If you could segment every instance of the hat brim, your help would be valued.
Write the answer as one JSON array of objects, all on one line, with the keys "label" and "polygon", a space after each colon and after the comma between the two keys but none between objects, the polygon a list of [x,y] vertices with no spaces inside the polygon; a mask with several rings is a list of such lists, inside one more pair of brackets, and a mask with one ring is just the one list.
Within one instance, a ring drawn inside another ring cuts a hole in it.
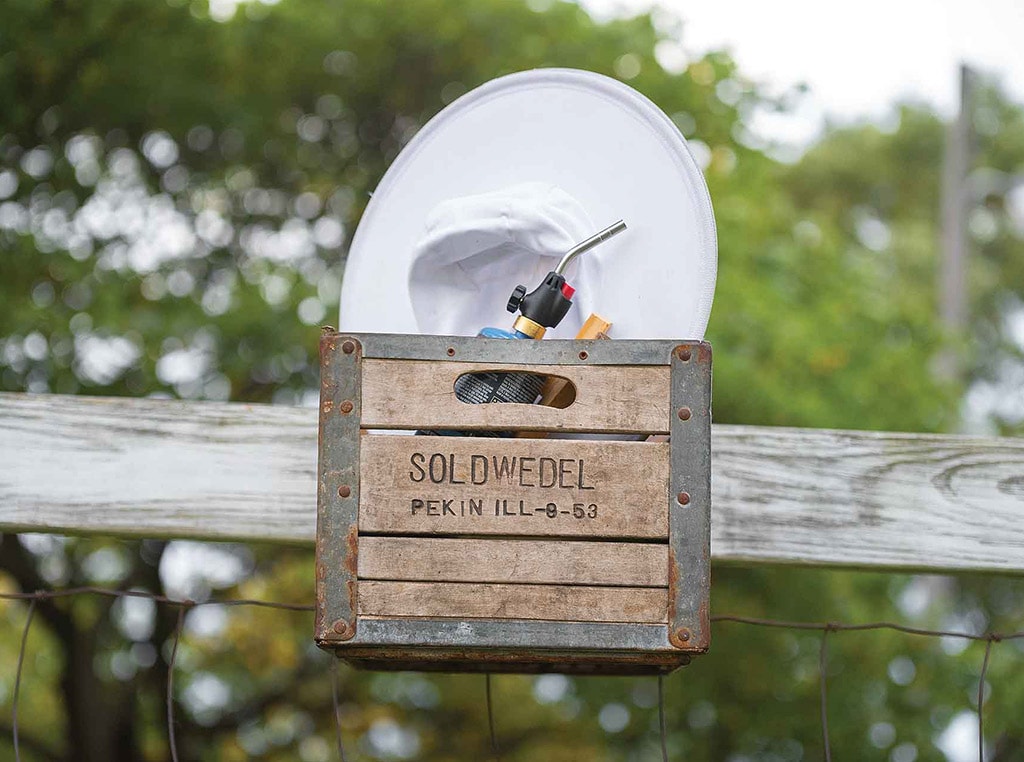
[{"label": "hat brim", "polygon": [[[612,323],[616,338],[703,338],[711,308],[717,268],[717,242],[711,202],[702,173],[673,122],[644,96],[618,81],[589,72],[563,69],[545,69],[518,73],[494,80],[464,95],[429,122],[404,149],[386,173],[366,209],[350,248],[341,296],[340,327],[345,330],[420,334],[408,289],[413,250],[429,213],[441,202],[529,182],[545,182],[563,189],[583,205],[591,219],[602,227],[618,219],[626,220],[628,231],[586,254],[598,275],[578,286],[589,290],[587,302]],[[484,326],[467,324],[455,333],[471,336]]]}]

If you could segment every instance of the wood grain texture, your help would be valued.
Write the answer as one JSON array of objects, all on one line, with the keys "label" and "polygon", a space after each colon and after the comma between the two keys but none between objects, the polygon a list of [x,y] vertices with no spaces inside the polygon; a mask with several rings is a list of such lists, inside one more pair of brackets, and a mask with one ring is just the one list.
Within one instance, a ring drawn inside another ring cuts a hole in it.
[{"label": "wood grain texture", "polygon": [[[95,533],[132,537],[184,537],[312,544],[315,526],[317,410],[282,407],[34,395],[0,394],[0,531]],[[1023,573],[1024,565],[1024,439],[725,426],[713,428],[712,552],[714,560],[748,564],[785,563],[942,571],[975,570]]]},{"label": "wood grain texture", "polygon": [[935,571],[965,569],[1024,572],[1024,439],[726,426],[713,429],[712,556],[736,562],[769,561],[868,567],[898,567]]},{"label": "wood grain texture", "polygon": [[567,586],[425,582],[360,581],[358,588],[359,612],[361,616],[416,617],[467,619],[503,619],[602,622],[656,623],[666,622],[668,595],[663,588],[584,587]]},{"label": "wood grain texture", "polygon": [[316,513],[317,410],[276,406],[39,395],[0,394],[0,530],[137,536],[313,542]]},{"label": "wood grain texture", "polygon": [[365,536],[359,540],[358,579],[458,582],[471,582],[668,587],[668,548],[665,544],[637,543],[485,539],[461,538],[457,539]]},{"label": "wood grain texture", "polygon": [[[668,429],[669,366],[592,366],[494,365],[457,362],[444,363],[400,360],[371,360],[362,361],[362,426],[369,428],[435,429],[440,428],[461,430],[522,428],[564,432],[601,431],[625,433],[666,433]],[[454,382],[461,374],[497,368],[564,377],[576,385],[576,399],[569,407],[561,409],[536,405],[474,405],[460,402],[454,394]]]},{"label": "wood grain texture", "polygon": [[[537,404],[559,408],[566,408],[575,398],[575,390],[568,380],[560,377],[549,377],[542,388],[540,398]],[[609,339],[607,333],[613,324],[596,314],[591,313],[583,323],[575,338],[579,340],[594,339]]]},{"label": "wood grain texture", "polygon": [[[378,435],[366,434],[361,439],[359,532],[396,533],[667,538],[668,481],[669,453],[665,443]],[[570,488],[538,486],[557,477]],[[548,504],[557,506],[554,517],[546,513]],[[564,466],[566,471],[555,474],[552,469]],[[470,501],[478,501],[476,514]],[[525,456],[529,470],[522,471]],[[445,476],[441,484],[430,481]],[[576,486],[581,480],[586,489]]]}]

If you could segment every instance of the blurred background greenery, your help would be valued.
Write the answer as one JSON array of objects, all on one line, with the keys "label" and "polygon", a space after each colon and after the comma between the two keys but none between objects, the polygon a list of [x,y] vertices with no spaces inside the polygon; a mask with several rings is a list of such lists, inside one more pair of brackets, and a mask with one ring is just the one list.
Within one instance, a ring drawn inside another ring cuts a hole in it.
[{"label": "blurred background greenery", "polygon": [[[796,160],[782,161],[749,127],[755,111],[791,109],[800,92],[769,96],[723,53],[709,53],[672,72],[660,66],[654,48],[681,35],[680,24],[662,14],[599,22],[574,3],[474,0],[246,2],[215,19],[203,0],[6,0],[0,8],[0,391],[160,397],[310,404],[316,400],[318,325],[335,321],[347,242],[380,175],[422,124],[465,91],[502,73],[553,65],[591,69],[629,82],[671,114],[705,168],[716,211],[720,241],[719,283],[709,334],[716,351],[715,420],[724,423],[896,430],[1020,433],[1024,419],[1024,208],[999,182],[983,183],[970,208],[969,323],[954,335],[939,326],[937,297],[944,120],[926,104],[900,104],[893,124],[832,126]],[[82,598],[39,604],[29,645],[20,705],[24,760],[167,760],[163,697],[175,611],[141,601]],[[188,612],[176,676],[180,757],[198,760],[325,760],[335,758],[327,659],[312,646],[310,615],[209,606]],[[976,759],[975,700],[984,644],[873,632],[830,636],[830,727],[837,758],[899,761]],[[667,680],[668,744],[673,759],[741,761],[822,759],[817,700],[819,635],[717,625],[711,653]],[[6,591],[95,583],[203,599],[215,595],[312,601],[311,551],[235,545],[7,535],[0,541],[0,587]],[[1024,586],[1012,579],[717,566],[712,593],[714,611],[797,620],[894,620],[977,631],[1022,628]],[[496,723],[504,760],[659,760],[655,680],[550,676],[495,678]],[[488,742],[482,677],[360,673],[341,668],[342,723],[351,759],[486,759]],[[992,82],[980,81],[971,114],[976,134],[972,178],[1012,177],[1024,168],[1024,111]],[[993,648],[986,730],[991,760],[1024,760],[1024,692],[1020,640]],[[9,712],[25,605],[6,603],[0,610],[0,758],[13,758]]]}]

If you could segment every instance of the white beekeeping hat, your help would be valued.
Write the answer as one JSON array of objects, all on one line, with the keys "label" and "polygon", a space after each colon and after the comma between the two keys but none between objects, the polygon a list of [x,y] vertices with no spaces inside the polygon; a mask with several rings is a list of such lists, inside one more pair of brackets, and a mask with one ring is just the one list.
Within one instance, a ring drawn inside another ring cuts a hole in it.
[{"label": "white beekeeping hat", "polygon": [[571,338],[590,311],[611,320],[615,338],[703,338],[711,307],[716,274],[717,246],[711,202],[701,172],[676,127],[662,111],[632,88],[604,76],[576,70],[548,69],[524,72],[497,79],[466,94],[435,117],[414,138],[387,171],[363,215],[350,250],[342,289],[340,327],[345,331],[472,335],[485,326],[511,328],[512,318],[504,309],[510,292],[520,282],[532,290],[570,247],[622,218],[628,230],[581,256],[565,275],[577,292],[568,318],[547,336]]}]

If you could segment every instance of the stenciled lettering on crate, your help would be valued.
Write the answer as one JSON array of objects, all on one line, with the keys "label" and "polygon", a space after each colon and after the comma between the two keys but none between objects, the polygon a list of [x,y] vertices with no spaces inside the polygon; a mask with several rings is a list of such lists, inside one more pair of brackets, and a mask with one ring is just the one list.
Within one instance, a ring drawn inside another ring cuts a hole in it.
[{"label": "stenciled lettering on crate", "polygon": [[[359,666],[381,669],[499,670],[634,674],[669,671],[708,648],[710,348],[704,343],[642,342],[531,342],[520,357],[512,343],[498,340],[327,334],[323,338],[317,556],[317,643]],[[549,374],[569,379],[577,389],[575,403],[563,409],[524,405],[467,405],[454,398],[454,379],[478,369]],[[379,431],[422,428],[475,431],[632,433],[631,440],[409,435]],[[645,441],[647,433],[672,433],[671,441]]]},{"label": "stenciled lettering on crate", "polygon": [[667,537],[668,443],[365,435],[362,439],[360,476],[363,487],[359,519],[360,533],[527,535],[651,538],[664,541]]}]

